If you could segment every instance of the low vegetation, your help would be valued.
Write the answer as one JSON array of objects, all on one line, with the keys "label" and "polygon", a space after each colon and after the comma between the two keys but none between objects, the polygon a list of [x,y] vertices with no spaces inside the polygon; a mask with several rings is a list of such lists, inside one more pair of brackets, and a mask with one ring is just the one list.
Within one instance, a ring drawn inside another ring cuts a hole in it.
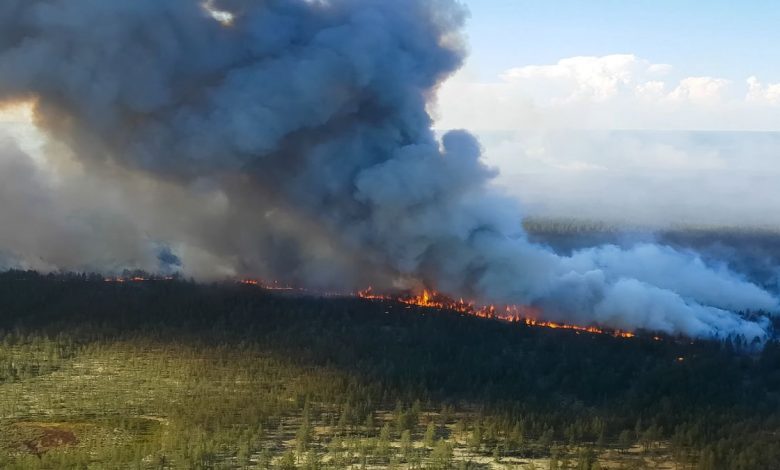
[{"label": "low vegetation", "polygon": [[349,298],[318,298],[268,292],[256,287],[228,284],[200,285],[179,280],[108,284],[95,275],[40,276],[33,273],[12,272],[0,275],[0,468],[131,468],[330,469],[343,468],[452,469],[734,469],[739,470],[780,468],[780,346],[772,341],[759,353],[742,353],[744,344],[705,342],[643,334],[631,339],[510,324],[392,302]]}]

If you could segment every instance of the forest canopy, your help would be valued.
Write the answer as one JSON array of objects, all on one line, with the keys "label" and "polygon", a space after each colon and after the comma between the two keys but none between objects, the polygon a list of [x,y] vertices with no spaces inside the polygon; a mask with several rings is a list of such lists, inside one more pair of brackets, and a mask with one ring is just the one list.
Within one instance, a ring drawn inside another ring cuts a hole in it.
[{"label": "forest canopy", "polygon": [[0,462],[8,468],[72,466],[91,469],[135,464],[143,468],[527,468],[631,468],[674,463],[680,468],[775,468],[780,462],[780,346],[772,340],[759,352],[750,353],[740,344],[641,334],[632,338],[539,328],[465,316],[455,312],[352,297],[329,298],[280,293],[234,283],[199,284],[177,279],[107,284],[99,275],[10,272],[0,275]]}]

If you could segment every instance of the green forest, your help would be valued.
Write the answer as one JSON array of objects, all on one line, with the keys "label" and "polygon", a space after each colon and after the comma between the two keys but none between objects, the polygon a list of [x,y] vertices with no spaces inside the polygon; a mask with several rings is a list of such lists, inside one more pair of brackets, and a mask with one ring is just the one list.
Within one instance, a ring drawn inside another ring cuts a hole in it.
[{"label": "green forest", "polygon": [[771,340],[759,351],[739,338],[716,343],[640,332],[635,338],[527,326],[390,301],[283,293],[235,283],[200,284],[180,279],[109,283],[97,275],[71,274],[50,275],[13,271],[0,274],[0,468],[277,469],[614,469],[780,469],[780,343]]}]

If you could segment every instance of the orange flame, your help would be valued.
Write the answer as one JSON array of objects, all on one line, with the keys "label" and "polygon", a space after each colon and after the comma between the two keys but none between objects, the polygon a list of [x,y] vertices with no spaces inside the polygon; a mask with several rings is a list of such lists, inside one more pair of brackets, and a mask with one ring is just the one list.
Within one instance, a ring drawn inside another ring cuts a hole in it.
[{"label": "orange flame", "polygon": [[[496,319],[513,323],[521,323],[531,327],[569,330],[593,334],[605,334],[620,338],[635,338],[635,334],[628,331],[603,329],[593,326],[582,326],[538,320],[542,312],[537,308],[529,306],[508,305],[500,309],[493,305],[478,306],[475,302],[453,299],[434,291],[425,289],[418,295],[389,296],[375,293],[371,286],[364,290],[350,295],[368,300],[399,302],[410,308],[413,306],[454,311],[463,314],[488,319]],[[241,279],[238,284],[257,287],[268,290],[306,292],[306,290],[273,282],[269,283],[256,279]],[[172,277],[150,279],[141,277],[124,278],[120,277],[110,277],[103,280],[109,283],[142,282],[158,280],[172,280]],[[656,341],[661,339],[655,336]]]},{"label": "orange flame", "polygon": [[403,296],[398,298],[376,295],[371,287],[358,293],[359,297],[371,300],[395,300],[411,306],[451,310],[460,313],[488,319],[497,319],[514,323],[523,323],[527,326],[569,330],[594,334],[608,334],[620,338],[632,338],[636,335],[631,332],[619,330],[607,330],[592,326],[581,326],[537,320],[541,312],[537,308],[526,306],[506,306],[500,309],[493,305],[478,306],[473,302],[468,302],[461,299],[456,301],[436,292],[425,289],[421,294],[414,296]]},{"label": "orange flame", "polygon": [[364,299],[375,300],[390,300],[390,298],[382,295],[378,295],[373,292],[373,287],[369,286],[367,289],[357,292],[357,296]]}]

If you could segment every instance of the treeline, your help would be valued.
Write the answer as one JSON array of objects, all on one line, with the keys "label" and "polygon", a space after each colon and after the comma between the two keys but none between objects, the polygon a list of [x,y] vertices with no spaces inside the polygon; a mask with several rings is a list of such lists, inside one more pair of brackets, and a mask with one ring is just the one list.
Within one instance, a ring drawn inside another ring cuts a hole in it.
[{"label": "treeline", "polygon": [[413,468],[455,468],[459,465],[486,465],[473,456],[483,456],[493,463],[544,458],[551,468],[599,468],[599,455],[608,450],[624,455],[669,453],[680,469],[780,469],[780,344],[771,341],[759,354],[741,354],[733,344],[646,335],[631,339],[509,324],[396,303],[347,298],[319,298],[271,293],[255,287],[230,284],[201,285],[177,279],[117,284],[96,275],[52,275],[12,272],[0,275],[0,421],[7,436],[20,434],[19,423],[53,417],[70,423],[91,415],[97,429],[121,429],[108,446],[97,431],[81,430],[81,443],[64,452],[31,452],[25,442],[42,443],[49,428],[33,428],[36,438],[5,438],[7,466],[42,465],[50,459],[76,459],[83,467],[108,462],[135,462],[143,468],[249,468],[342,468],[352,465]]}]

